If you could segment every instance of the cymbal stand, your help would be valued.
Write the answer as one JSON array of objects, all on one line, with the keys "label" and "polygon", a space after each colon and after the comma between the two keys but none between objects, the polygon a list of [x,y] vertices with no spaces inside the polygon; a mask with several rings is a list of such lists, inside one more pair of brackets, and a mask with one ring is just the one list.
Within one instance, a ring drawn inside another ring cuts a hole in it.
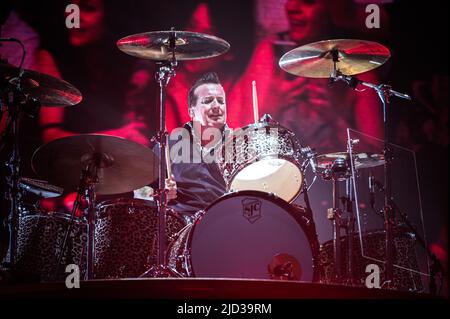
[{"label": "cymbal stand", "polygon": [[[19,126],[18,124],[20,111],[16,102],[13,97],[14,93],[9,95],[8,108],[9,121],[4,142],[3,140],[1,145],[5,145],[9,142],[10,143],[9,158],[5,163],[9,171],[9,176],[6,176],[6,185],[7,190],[5,195],[7,200],[10,202],[8,220],[9,230],[10,234],[9,239],[9,266],[13,268],[16,262],[19,213],[19,204],[21,200],[21,193],[19,188],[20,170],[20,160],[19,145],[18,141],[19,137]],[[7,141],[7,137],[11,137],[9,141]]]},{"label": "cymbal stand", "polygon": [[329,171],[328,179],[331,179],[333,183],[333,207],[328,209],[327,210],[327,218],[332,222],[333,244],[334,274],[334,281],[341,284],[344,280],[342,265],[341,233],[342,223],[342,210],[340,207],[340,188],[339,182],[345,178],[347,173],[347,164],[343,158],[337,158],[333,163]]},{"label": "cymbal stand", "polygon": [[374,84],[362,81],[353,76],[348,76],[343,74],[338,70],[336,68],[336,62],[338,62],[338,54],[333,54],[334,70],[330,77],[330,83],[337,81],[343,81],[351,87],[355,89],[358,84],[368,87],[376,91],[382,104],[383,111],[384,133],[384,153],[385,161],[384,166],[385,188],[384,213],[385,223],[386,245],[385,280],[383,286],[387,288],[393,288],[393,228],[395,224],[395,213],[392,194],[392,177],[391,162],[393,158],[392,150],[390,148],[389,137],[390,129],[388,117],[389,114],[390,96],[396,96],[400,98],[411,100],[409,95],[395,91],[389,85],[383,84],[376,85]]},{"label": "cymbal stand", "polygon": [[153,266],[139,277],[169,277],[175,274],[167,265],[166,250],[166,233],[167,201],[167,194],[165,189],[166,169],[166,144],[168,133],[166,129],[166,89],[168,84],[172,77],[176,76],[175,68],[177,64],[175,53],[175,47],[176,31],[171,32],[169,40],[169,49],[172,54],[171,60],[157,62],[158,68],[155,75],[155,78],[159,85],[159,107],[160,112],[158,134],[152,139],[159,145],[159,180],[157,196],[158,202],[158,256],[156,266]]},{"label": "cymbal stand", "polygon": [[346,257],[347,263],[346,276],[347,284],[351,285],[355,284],[354,269],[353,251],[354,249],[353,244],[355,221],[353,210],[353,201],[352,194],[353,186],[352,179],[348,178],[345,182],[346,182],[346,196],[343,200],[345,203],[345,211],[347,212],[347,216],[345,220],[345,224],[344,228],[346,232],[347,242],[347,248]]},{"label": "cymbal stand", "polygon": [[93,173],[88,177],[88,181],[86,192],[87,197],[89,205],[88,206],[88,236],[87,253],[86,276],[88,280],[94,279],[94,268],[95,246],[95,233],[96,213],[95,209],[96,203],[96,197],[95,186],[98,182],[98,178],[97,171],[99,167],[98,165],[92,165]]},{"label": "cymbal stand", "polygon": [[350,173],[353,175],[346,179],[346,194],[345,203],[347,214],[348,214],[346,222],[347,242],[347,284],[353,285],[357,283],[355,278],[354,265],[353,253],[354,249],[353,244],[353,240],[355,229],[355,219],[353,207],[354,201],[353,193],[354,189],[354,181],[353,177],[356,172],[354,165],[353,156],[353,145],[359,142],[359,140],[353,140],[349,138],[347,144],[347,152],[349,155]]},{"label": "cymbal stand", "polygon": [[7,221],[9,228],[9,242],[8,246],[9,254],[8,264],[12,268],[16,265],[18,228],[19,216],[19,207],[21,200],[21,195],[19,182],[20,178],[20,159],[19,136],[19,125],[20,115],[24,113],[32,118],[37,117],[40,107],[39,101],[25,94],[22,89],[22,78],[23,70],[20,68],[18,76],[7,80],[0,88],[0,104],[3,102],[8,111],[7,126],[5,132],[0,141],[0,150],[6,147],[9,157],[5,164],[9,171],[6,177],[6,190],[5,194],[6,200],[10,202],[9,213]]}]

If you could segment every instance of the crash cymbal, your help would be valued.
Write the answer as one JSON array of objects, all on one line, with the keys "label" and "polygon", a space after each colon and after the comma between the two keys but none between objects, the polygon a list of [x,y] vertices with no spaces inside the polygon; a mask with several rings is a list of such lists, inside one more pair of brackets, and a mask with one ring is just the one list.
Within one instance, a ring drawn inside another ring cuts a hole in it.
[{"label": "crash cymbal", "polygon": [[[78,104],[82,99],[82,95],[79,90],[69,83],[63,80],[53,77],[49,75],[29,70],[24,70],[21,80],[21,86],[24,93],[38,100],[42,106],[59,107],[69,106]],[[8,81],[14,81],[13,79],[19,76],[20,70],[16,67],[9,64],[0,64],[0,86]]]},{"label": "crash cymbal", "polygon": [[19,179],[19,184],[21,188],[28,192],[33,193],[41,197],[46,198],[50,198],[57,197],[63,194],[64,189],[54,185],[49,184],[47,181],[38,180],[24,177]]},{"label": "crash cymbal", "polygon": [[[382,165],[384,165],[385,161],[384,159],[384,155],[380,154],[372,153],[357,153],[353,154],[354,158],[355,168],[358,169],[370,168]],[[324,169],[331,168],[335,160],[339,158],[344,159],[346,162],[350,160],[349,153],[345,152],[335,152],[337,153],[332,153],[320,155],[317,156],[317,167]]]},{"label": "crash cymbal", "polygon": [[172,59],[171,36],[173,36],[176,60],[192,60],[212,57],[220,55],[226,52],[230,47],[229,43],[224,40],[214,36],[186,31],[156,31],[132,35],[118,40],[117,45],[120,50],[130,55],[141,58],[159,61],[169,61]]},{"label": "crash cymbal", "polygon": [[149,184],[155,180],[157,176],[155,155],[152,150],[140,144],[122,138],[105,135],[94,135],[86,134],[66,137],[49,142],[35,151],[32,158],[32,167],[38,175],[54,184],[62,187],[67,191],[76,191],[80,181],[80,174],[90,161],[97,159],[96,164],[98,168],[98,182],[95,189],[98,194],[115,194],[128,192]]},{"label": "crash cymbal", "polygon": [[316,78],[329,78],[334,71],[333,60],[333,52],[337,52],[338,61],[335,66],[341,73],[348,76],[358,74],[372,70],[384,64],[390,57],[390,51],[382,45],[375,42],[351,39],[336,39],[334,40],[327,40],[305,45],[294,49],[283,55],[279,62],[280,67],[287,72],[298,76]]}]

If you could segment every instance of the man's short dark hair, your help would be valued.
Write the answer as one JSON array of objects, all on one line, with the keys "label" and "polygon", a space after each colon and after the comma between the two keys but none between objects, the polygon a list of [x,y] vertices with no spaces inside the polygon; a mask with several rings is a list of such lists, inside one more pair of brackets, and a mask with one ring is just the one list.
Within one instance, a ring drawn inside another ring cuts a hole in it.
[{"label": "man's short dark hair", "polygon": [[204,74],[194,83],[194,85],[190,88],[188,96],[188,103],[189,109],[194,106],[197,102],[197,97],[194,93],[196,89],[200,86],[204,84],[216,84],[221,85],[220,79],[219,79],[218,75],[214,72],[209,72]]}]

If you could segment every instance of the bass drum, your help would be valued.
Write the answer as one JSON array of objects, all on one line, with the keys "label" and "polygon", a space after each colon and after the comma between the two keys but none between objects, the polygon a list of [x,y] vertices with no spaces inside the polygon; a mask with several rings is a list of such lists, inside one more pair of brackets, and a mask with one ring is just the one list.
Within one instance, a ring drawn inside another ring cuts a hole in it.
[{"label": "bass drum", "polygon": [[177,238],[168,249],[169,266],[183,276],[194,277],[221,278],[239,278],[293,280],[312,282],[318,280],[317,258],[319,246],[313,222],[303,211],[295,208],[276,196],[256,191],[241,191],[224,195],[199,214],[193,224],[187,226],[179,233]]},{"label": "bass drum", "polygon": [[[94,279],[133,278],[138,277],[148,270],[151,266],[156,265],[158,249],[158,210],[155,202],[141,199],[123,199],[102,202],[97,207],[97,215],[95,229],[95,238]],[[172,210],[168,210],[166,222],[166,235],[170,244],[174,236],[186,225],[186,221]]]}]

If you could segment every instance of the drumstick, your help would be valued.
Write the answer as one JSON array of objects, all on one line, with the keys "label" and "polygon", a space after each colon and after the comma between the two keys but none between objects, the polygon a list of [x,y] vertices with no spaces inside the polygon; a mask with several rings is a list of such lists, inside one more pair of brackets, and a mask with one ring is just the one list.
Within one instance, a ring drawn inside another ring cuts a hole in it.
[{"label": "drumstick", "polygon": [[258,108],[258,101],[256,87],[256,81],[253,80],[252,83],[253,104],[253,110],[254,118],[254,122],[257,123],[259,119]]},{"label": "drumstick", "polygon": [[166,139],[166,143],[165,154],[166,164],[167,176],[168,178],[172,178],[171,164],[170,157],[169,139],[169,137],[167,134]]}]

